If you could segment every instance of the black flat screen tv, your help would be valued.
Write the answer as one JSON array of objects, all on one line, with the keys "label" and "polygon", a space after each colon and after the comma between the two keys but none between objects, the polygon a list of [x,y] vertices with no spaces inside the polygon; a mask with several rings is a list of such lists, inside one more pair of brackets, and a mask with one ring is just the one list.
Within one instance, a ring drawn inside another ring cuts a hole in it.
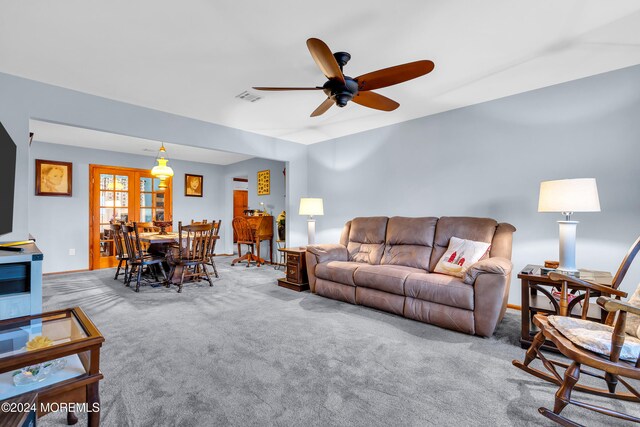
[{"label": "black flat screen tv", "polygon": [[0,235],[6,234],[12,232],[14,201],[15,172],[16,168],[16,146],[12,139],[0,121]]}]

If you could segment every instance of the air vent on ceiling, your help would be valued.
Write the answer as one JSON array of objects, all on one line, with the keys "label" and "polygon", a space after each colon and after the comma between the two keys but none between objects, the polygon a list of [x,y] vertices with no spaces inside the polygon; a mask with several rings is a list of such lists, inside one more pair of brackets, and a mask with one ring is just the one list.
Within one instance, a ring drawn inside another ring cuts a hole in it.
[{"label": "air vent on ceiling", "polygon": [[236,98],[250,102],[254,102],[258,101],[263,98],[259,96],[251,93],[247,91],[243,91],[243,92],[237,95],[236,94]]}]

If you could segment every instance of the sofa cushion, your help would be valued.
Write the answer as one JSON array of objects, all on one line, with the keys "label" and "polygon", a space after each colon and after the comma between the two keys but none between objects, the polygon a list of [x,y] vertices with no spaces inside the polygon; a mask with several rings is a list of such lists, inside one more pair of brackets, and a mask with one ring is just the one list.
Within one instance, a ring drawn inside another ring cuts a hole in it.
[{"label": "sofa cushion", "polygon": [[356,304],[363,305],[396,314],[403,315],[405,301],[405,297],[401,295],[396,295],[391,293],[369,288],[359,287],[355,288],[355,296]]},{"label": "sofa cushion", "polygon": [[399,265],[388,265],[385,267],[387,267],[403,271],[410,273],[427,273],[427,271],[426,270],[412,267]]},{"label": "sofa cushion", "polygon": [[491,243],[498,223],[495,220],[487,218],[463,217],[441,217],[437,223],[433,250],[431,255],[429,271],[435,271],[436,266],[441,258],[448,248],[450,239],[454,236],[458,238],[482,242]]},{"label": "sofa cushion", "polygon": [[400,217],[391,217],[388,222],[384,253],[380,264],[408,266],[425,270],[429,269],[429,262],[431,254],[437,220],[435,217],[414,218]]},{"label": "sofa cushion", "polygon": [[352,286],[355,286],[354,279],[354,273],[358,268],[363,265],[358,263],[345,261],[332,261],[328,262],[317,264],[315,272],[316,277],[334,282]]},{"label": "sofa cushion", "polygon": [[398,295],[404,295],[404,283],[407,276],[411,273],[393,266],[377,265],[363,265],[354,273],[354,281],[356,286],[374,289]]},{"label": "sofa cushion", "polygon": [[405,280],[404,288],[406,296],[421,300],[429,301],[444,305],[471,310],[474,310],[474,288],[466,284],[457,278],[446,275],[434,273],[411,273]]},{"label": "sofa cushion", "polygon": [[316,284],[316,293],[319,295],[324,296],[329,298],[354,304],[356,304],[356,287],[342,284],[318,278]]},{"label": "sofa cushion", "polygon": [[476,334],[474,322],[474,312],[472,311],[408,297],[405,298],[404,316],[421,322],[433,324],[445,328],[462,332],[469,334]]},{"label": "sofa cushion", "polygon": [[353,242],[369,244],[383,244],[385,241],[388,218],[386,217],[357,217],[352,220],[349,233],[349,242]]},{"label": "sofa cushion", "polygon": [[346,247],[348,245],[351,226],[351,221],[347,221],[345,224],[341,233],[340,240],[340,244]]},{"label": "sofa cushion", "polygon": [[381,259],[384,251],[384,244],[370,244],[354,242],[349,242],[347,246],[349,261],[374,265],[380,264]]},{"label": "sofa cushion", "polygon": [[385,247],[383,256],[381,260],[381,264],[386,265],[392,265],[407,266],[424,270],[429,270],[429,262],[432,250],[431,247],[415,245],[386,245]]},{"label": "sofa cushion", "polygon": [[349,254],[349,261],[364,263],[375,265],[380,263],[384,250],[384,246],[388,217],[358,217],[351,221],[349,232],[349,241],[347,245],[347,249]]},{"label": "sofa cushion", "polygon": [[410,218],[408,217],[391,217],[388,221],[385,244],[390,245],[416,245],[432,247],[435,235],[436,225],[439,218],[433,217]]}]

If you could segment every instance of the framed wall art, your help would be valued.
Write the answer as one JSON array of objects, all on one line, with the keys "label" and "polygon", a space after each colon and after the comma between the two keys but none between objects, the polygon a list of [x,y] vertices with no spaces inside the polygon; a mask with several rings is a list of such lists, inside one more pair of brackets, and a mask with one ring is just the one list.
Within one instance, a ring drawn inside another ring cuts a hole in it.
[{"label": "framed wall art", "polygon": [[72,163],[68,162],[52,161],[48,160],[36,159],[35,194],[39,196],[72,196]]},{"label": "framed wall art", "polygon": [[264,170],[262,171],[258,171],[257,176],[257,195],[270,195],[270,170]]},{"label": "framed wall art", "polygon": [[201,175],[185,174],[185,196],[194,197],[203,197],[203,176]]}]

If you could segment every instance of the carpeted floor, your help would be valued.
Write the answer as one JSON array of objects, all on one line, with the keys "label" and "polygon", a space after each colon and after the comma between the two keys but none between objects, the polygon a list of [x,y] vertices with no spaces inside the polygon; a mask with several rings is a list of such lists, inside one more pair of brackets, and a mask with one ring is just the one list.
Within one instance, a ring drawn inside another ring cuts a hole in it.
[{"label": "carpeted floor", "polygon": [[[143,287],[138,295],[113,279],[113,270],[50,276],[44,280],[44,309],[48,310],[81,305],[106,337],[100,364],[105,377],[101,384],[102,426],[197,426],[232,425],[326,426],[475,425],[479,426],[552,425],[536,411],[539,406],[551,407],[555,388],[512,367],[511,359],[521,359],[524,352],[518,345],[520,312],[509,311],[493,338],[487,339],[457,333],[371,309],[330,300],[307,292],[298,293],[276,286],[276,279],[284,274],[268,266],[258,268],[230,267],[230,258],[216,258],[221,277],[210,287],[206,284],[187,284],[180,295],[174,289]],[[565,412],[579,422],[589,425],[616,425],[613,419],[570,407]],[[38,423],[43,426],[65,425],[65,414],[49,414]],[[638,405],[615,403],[615,407],[639,413]],[[588,401],[603,403],[607,400],[585,396]],[[87,417],[80,413],[80,423]]]}]

